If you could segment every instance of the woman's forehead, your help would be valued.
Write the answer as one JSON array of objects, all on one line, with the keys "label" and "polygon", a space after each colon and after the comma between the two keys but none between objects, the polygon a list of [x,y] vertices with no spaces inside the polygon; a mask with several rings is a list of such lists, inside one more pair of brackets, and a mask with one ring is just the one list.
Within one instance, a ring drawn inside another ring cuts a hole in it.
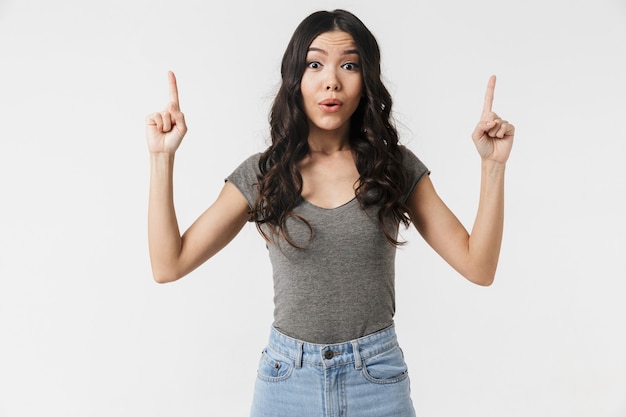
[{"label": "woman's forehead", "polygon": [[324,32],[317,36],[311,43],[309,49],[319,50],[320,49],[325,51],[325,48],[343,48],[352,52],[356,52],[356,44],[352,36],[347,32],[339,30],[334,30],[332,31]]}]

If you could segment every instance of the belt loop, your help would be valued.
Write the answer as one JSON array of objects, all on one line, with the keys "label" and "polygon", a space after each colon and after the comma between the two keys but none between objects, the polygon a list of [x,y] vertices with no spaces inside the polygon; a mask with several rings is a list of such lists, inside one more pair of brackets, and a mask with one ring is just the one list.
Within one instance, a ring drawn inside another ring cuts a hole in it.
[{"label": "belt loop", "polygon": [[295,362],[295,368],[298,369],[302,367],[303,357],[303,342],[299,341],[298,340],[297,349],[297,356]]},{"label": "belt loop", "polygon": [[359,346],[357,341],[355,340],[351,342],[352,344],[354,357],[355,363],[355,369],[360,370],[362,367],[362,361],[361,359]]}]

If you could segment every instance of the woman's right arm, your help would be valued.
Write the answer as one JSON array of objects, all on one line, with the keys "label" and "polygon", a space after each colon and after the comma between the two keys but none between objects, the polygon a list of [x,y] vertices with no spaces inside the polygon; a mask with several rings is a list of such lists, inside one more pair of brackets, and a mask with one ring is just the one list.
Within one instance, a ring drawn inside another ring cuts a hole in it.
[{"label": "woman's right arm", "polygon": [[187,130],[183,113],[180,110],[175,74],[169,72],[170,102],[163,112],[150,114],[146,120],[146,133],[150,156],[151,168],[148,219],[148,236],[151,262],[154,279],[160,283],[175,281],[195,269],[229,243],[241,229],[250,216],[248,203],[238,189],[229,182],[226,183],[217,199],[192,225],[181,237],[173,202],[173,170],[175,153]]}]

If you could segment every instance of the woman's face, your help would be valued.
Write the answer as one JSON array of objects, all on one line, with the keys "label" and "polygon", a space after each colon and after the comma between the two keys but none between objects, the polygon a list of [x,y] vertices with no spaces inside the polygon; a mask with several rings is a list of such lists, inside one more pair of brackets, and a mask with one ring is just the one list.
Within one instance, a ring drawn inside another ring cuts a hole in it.
[{"label": "woman's face", "polygon": [[307,54],[305,70],[300,85],[305,113],[309,119],[310,133],[320,130],[327,132],[334,131],[343,135],[348,135],[350,118],[358,106],[362,95],[362,79],[359,54],[354,40],[350,34],[339,30],[322,33],[312,41]]}]

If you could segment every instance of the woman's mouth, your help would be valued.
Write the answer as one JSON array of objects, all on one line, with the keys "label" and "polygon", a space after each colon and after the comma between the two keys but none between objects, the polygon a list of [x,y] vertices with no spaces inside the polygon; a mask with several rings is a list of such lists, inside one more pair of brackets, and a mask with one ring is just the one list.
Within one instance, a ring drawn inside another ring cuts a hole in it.
[{"label": "woman's mouth", "polygon": [[341,100],[335,99],[326,99],[318,103],[319,106],[322,111],[330,113],[339,111],[341,108],[343,104]]}]

